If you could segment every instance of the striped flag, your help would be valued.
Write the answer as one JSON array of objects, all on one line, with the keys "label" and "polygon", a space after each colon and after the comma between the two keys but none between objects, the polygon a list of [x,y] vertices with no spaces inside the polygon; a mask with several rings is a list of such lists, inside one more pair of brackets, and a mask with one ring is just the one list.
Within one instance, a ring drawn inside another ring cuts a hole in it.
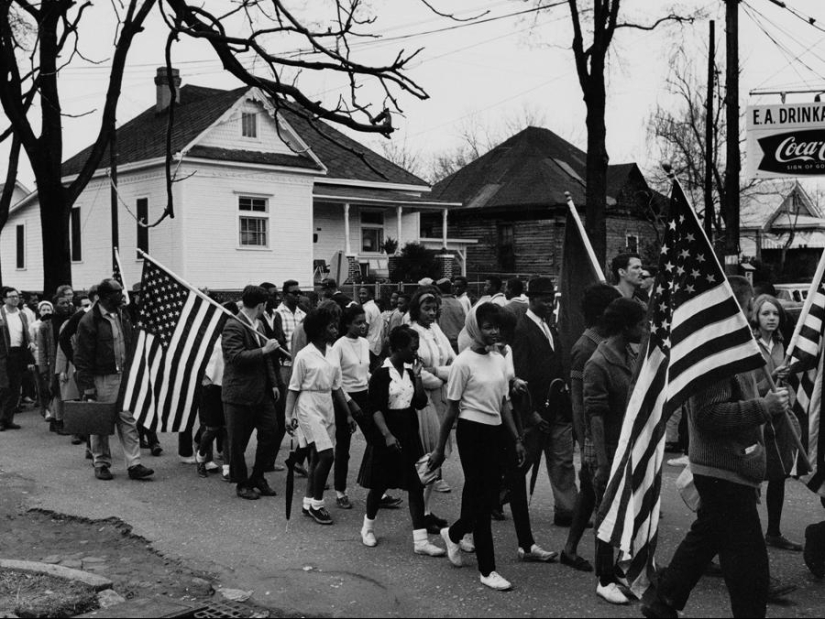
[{"label": "striped flag", "polygon": [[[822,431],[822,412],[823,348],[825,325],[825,282],[821,278],[809,293],[813,300],[807,314],[800,315],[801,327],[790,357],[790,364],[793,372],[788,379],[789,386],[795,393],[794,412],[800,421],[803,432],[802,441],[807,446],[809,459],[815,470],[809,471],[805,468],[797,471],[810,489],[821,496],[825,496],[825,435]],[[798,463],[797,467],[806,467]],[[825,253],[821,259],[825,260]]]},{"label": "striped flag", "polygon": [[196,391],[228,314],[217,304],[154,262],[145,255],[141,287],[141,305],[137,325],[137,341],[129,373],[122,392],[124,410],[131,410],[140,424],[153,431],[178,432],[189,427],[197,411]]},{"label": "striped flag", "polygon": [[131,303],[128,291],[122,276],[122,270],[118,248],[114,246],[113,251],[114,255],[113,266],[113,273],[112,278],[120,284],[123,290],[124,300],[124,304],[128,305]]},{"label": "striped flag", "polygon": [[618,448],[613,461],[610,480],[598,513],[598,537],[620,549],[620,564],[634,593],[640,597],[649,584],[649,572],[653,567],[661,502],[660,495],[666,424],[672,412],[703,387],[738,373],[763,367],[764,361],[750,328],[695,213],[688,204],[680,185],[674,181],[667,225],[650,312],[650,336],[628,404]]}]

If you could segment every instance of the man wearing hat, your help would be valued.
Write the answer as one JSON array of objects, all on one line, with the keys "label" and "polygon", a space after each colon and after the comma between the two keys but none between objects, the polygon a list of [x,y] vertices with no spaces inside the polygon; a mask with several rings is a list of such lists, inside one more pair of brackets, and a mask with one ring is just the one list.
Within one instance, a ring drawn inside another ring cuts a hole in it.
[{"label": "man wearing hat", "polygon": [[343,310],[354,303],[352,299],[345,295],[338,289],[338,285],[336,279],[328,278],[322,281],[322,293],[325,298],[335,301],[341,308]]},{"label": "man wearing hat", "polygon": [[466,313],[461,303],[452,292],[453,285],[450,279],[446,278],[442,278],[436,282],[436,285],[441,292],[441,311],[438,320],[438,325],[447,337],[454,350],[458,353],[458,337],[465,324]]},{"label": "man wearing hat", "polygon": [[551,395],[551,386],[557,378],[564,382],[560,339],[552,323],[555,295],[553,280],[544,276],[529,281],[527,294],[529,302],[527,310],[518,320],[513,342],[514,364],[517,377],[526,381],[532,404],[532,412],[523,421],[529,462],[537,462],[544,450],[549,477],[554,496],[555,509],[554,522],[557,526],[570,526],[577,493],[573,460],[573,426],[567,407],[561,406],[558,398]]}]

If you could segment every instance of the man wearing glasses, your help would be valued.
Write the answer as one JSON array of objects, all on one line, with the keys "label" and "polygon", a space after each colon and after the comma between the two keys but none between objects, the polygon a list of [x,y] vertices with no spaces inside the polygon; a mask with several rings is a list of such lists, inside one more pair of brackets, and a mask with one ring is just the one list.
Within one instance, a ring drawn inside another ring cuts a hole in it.
[{"label": "man wearing glasses", "polygon": [[655,280],[657,269],[650,267],[646,267],[642,269],[641,276],[641,283],[636,292],[636,296],[648,303],[650,299],[651,293]]},{"label": "man wearing glasses", "polygon": [[19,293],[15,288],[5,287],[1,290],[3,304],[0,309],[0,431],[21,429],[19,425],[14,423],[14,417],[19,403],[22,381],[29,363],[34,361],[31,357],[31,344],[28,321],[24,313],[19,310]]}]

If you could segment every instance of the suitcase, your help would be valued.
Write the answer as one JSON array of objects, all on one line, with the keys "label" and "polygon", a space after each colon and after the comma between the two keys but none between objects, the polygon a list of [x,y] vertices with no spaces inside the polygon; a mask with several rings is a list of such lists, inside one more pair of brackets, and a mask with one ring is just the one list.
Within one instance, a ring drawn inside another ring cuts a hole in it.
[{"label": "suitcase", "polygon": [[114,435],[115,423],[118,407],[116,403],[104,403],[89,401],[65,401],[64,406],[64,430],[70,434],[89,435]]}]

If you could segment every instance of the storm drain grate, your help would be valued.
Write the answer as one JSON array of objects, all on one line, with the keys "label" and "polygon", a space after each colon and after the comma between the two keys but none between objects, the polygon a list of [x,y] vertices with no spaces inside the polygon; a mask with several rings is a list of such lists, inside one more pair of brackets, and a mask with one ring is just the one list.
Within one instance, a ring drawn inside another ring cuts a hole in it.
[{"label": "storm drain grate", "polygon": [[198,618],[256,618],[265,619],[271,615],[267,610],[242,603],[226,601],[211,601],[206,603],[204,607],[194,612],[193,617]]}]

